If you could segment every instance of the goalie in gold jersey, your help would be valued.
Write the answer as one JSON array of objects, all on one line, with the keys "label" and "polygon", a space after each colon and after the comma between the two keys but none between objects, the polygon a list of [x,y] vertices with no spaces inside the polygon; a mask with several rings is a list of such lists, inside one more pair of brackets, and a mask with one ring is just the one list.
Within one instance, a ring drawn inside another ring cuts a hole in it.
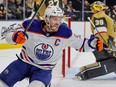
[{"label": "goalie in gold jersey", "polygon": [[[103,3],[99,1],[96,1],[91,4],[91,9],[94,14],[93,15],[91,19],[93,23],[95,26],[95,28],[92,24],[91,26],[91,30],[93,34],[93,35],[103,38],[105,40],[104,43],[104,44],[109,43],[108,40],[109,40],[109,36],[114,37],[112,38],[116,38],[115,31],[114,33],[115,28],[114,30],[115,26],[114,28],[115,21],[107,15],[105,14],[105,10],[109,9],[108,8],[108,6],[107,6]],[[108,53],[104,51],[102,52],[95,51],[93,52],[96,58],[96,61],[101,61],[105,59],[110,58],[110,56],[108,55],[103,55],[101,54],[106,54]]]},{"label": "goalie in gold jersey", "polygon": [[[107,15],[105,14],[105,10],[108,9],[108,6],[107,6],[103,3],[99,1],[97,1],[91,4],[91,9],[93,13],[94,13],[92,17],[92,21],[97,29],[105,40],[107,43],[108,41],[108,35],[113,36],[111,37],[115,37],[114,28],[114,20]],[[96,28],[95,30],[93,26],[91,26],[92,33],[97,36],[99,36],[98,32],[96,30]]]},{"label": "goalie in gold jersey", "polygon": [[[91,9],[94,14],[93,14],[90,22],[92,22],[91,24],[91,28],[92,34],[101,38],[104,39],[104,48],[109,48],[109,43],[111,46],[111,42],[110,44],[109,41],[110,37],[115,38],[116,38],[114,30],[115,31],[116,31],[115,28],[116,24],[115,26],[115,21],[109,17],[109,16],[105,14],[105,10],[109,9],[107,8],[109,7],[105,5],[105,4],[100,1],[96,1],[94,2],[90,5]],[[82,67],[80,68],[80,72],[75,75],[76,77],[77,78],[81,80],[85,80],[100,76],[113,72],[116,72],[116,67],[115,69],[116,65],[116,55],[114,56],[110,53],[108,52],[110,51],[103,49],[105,50],[103,50],[99,52],[97,50],[93,51],[93,53],[96,59],[96,62]],[[115,51],[114,53],[116,54]]]}]

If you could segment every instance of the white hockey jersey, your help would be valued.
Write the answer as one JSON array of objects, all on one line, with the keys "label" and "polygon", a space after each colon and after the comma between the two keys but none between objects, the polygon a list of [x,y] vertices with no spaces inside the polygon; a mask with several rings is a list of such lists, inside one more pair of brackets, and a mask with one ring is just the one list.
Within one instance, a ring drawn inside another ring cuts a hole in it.
[{"label": "white hockey jersey", "polygon": [[[62,58],[62,50],[68,46],[70,46],[76,49],[83,51],[91,51],[95,49],[90,48],[88,44],[88,40],[84,38],[83,39],[81,38],[76,37],[75,34],[72,33],[71,29],[66,26],[65,24],[61,24],[59,27],[59,28],[58,32],[52,33],[47,33],[42,30],[42,26],[46,23],[42,20],[34,20],[30,27],[27,31],[28,37],[27,41],[23,44],[21,53],[20,54],[19,58],[23,61],[27,63],[42,69],[50,69],[54,68],[54,67],[57,63],[60,58]],[[14,43],[12,39],[12,34],[13,32],[9,33],[8,33],[6,37],[7,42],[12,43]],[[27,20],[22,23],[22,24],[25,29],[31,20]],[[95,47],[95,44],[94,45]]]}]

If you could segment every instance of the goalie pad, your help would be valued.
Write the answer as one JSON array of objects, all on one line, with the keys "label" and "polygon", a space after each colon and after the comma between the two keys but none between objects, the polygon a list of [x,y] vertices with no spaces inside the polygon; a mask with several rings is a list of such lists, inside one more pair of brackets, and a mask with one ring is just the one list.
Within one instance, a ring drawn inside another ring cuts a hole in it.
[{"label": "goalie pad", "polygon": [[86,66],[84,66],[80,68],[80,72],[75,75],[77,79],[78,78],[80,80],[86,80],[100,76],[105,75],[109,73],[114,72],[116,71],[116,59],[114,58],[113,58],[99,62],[95,62],[97,63],[90,64]]},{"label": "goalie pad", "polygon": [[103,61],[109,59],[113,57],[105,50],[100,51],[96,50],[94,51],[93,52],[93,53],[95,57],[97,62]]}]

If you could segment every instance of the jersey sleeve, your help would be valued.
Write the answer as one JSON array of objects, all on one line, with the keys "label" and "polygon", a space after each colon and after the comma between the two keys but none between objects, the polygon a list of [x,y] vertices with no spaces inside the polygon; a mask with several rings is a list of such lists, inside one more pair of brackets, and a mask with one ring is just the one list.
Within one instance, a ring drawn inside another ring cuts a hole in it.
[{"label": "jersey sleeve", "polygon": [[16,28],[15,26],[13,30],[6,33],[6,37],[5,38],[6,42],[10,43],[11,44],[16,44],[13,40],[13,36],[14,32],[20,31],[24,31],[24,29],[22,25],[21,24],[17,24]]},{"label": "jersey sleeve", "polygon": [[76,34],[72,34],[72,35],[69,39],[67,43],[68,45],[77,50],[81,52],[86,52],[91,51],[89,52],[96,50],[93,48],[96,48],[96,42],[95,40],[93,44],[92,42],[92,46],[89,45],[88,40],[87,38],[81,38],[76,36]]},{"label": "jersey sleeve", "polygon": [[22,25],[24,28],[25,30],[28,25],[30,21],[31,20],[25,20],[22,24]]},{"label": "jersey sleeve", "polygon": [[17,44],[12,40],[12,36],[14,32],[11,32],[6,34],[6,39],[5,37],[6,41],[7,42],[11,44]]}]

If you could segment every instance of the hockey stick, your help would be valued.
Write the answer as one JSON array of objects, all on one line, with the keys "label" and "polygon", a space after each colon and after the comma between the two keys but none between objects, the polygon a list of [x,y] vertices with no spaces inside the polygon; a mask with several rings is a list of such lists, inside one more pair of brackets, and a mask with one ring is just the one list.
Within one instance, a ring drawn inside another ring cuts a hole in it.
[{"label": "hockey stick", "polygon": [[31,19],[29,23],[24,31],[25,34],[27,30],[28,30],[32,23],[35,17],[39,12],[46,0],[42,0],[37,10]]}]

